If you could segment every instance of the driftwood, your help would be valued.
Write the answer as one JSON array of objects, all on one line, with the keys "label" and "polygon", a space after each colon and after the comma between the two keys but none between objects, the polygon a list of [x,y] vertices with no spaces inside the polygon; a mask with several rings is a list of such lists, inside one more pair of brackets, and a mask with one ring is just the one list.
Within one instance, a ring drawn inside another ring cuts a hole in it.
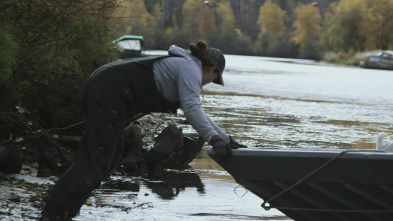
[{"label": "driftwood", "polygon": [[155,143],[152,149],[147,152],[143,154],[143,159],[146,164],[151,167],[152,166],[162,165],[163,164],[171,159],[176,150],[180,149],[183,145],[183,136],[182,131],[175,126],[174,125],[170,125],[163,130],[157,137],[155,140]]},{"label": "driftwood", "polygon": [[56,135],[58,134],[54,135],[53,134],[53,138],[60,142],[61,143],[68,145],[72,148],[75,149],[78,147],[82,137],[74,136]]},{"label": "driftwood", "polygon": [[23,137],[19,137],[16,141],[9,141],[4,143],[0,151],[0,172],[5,173],[19,173],[21,170],[21,165],[37,169],[37,176],[45,176],[59,175],[65,171],[74,157],[74,151],[67,147],[60,145],[52,135],[45,132],[38,132],[40,133],[29,134]]},{"label": "driftwood", "polygon": [[141,162],[142,158],[143,144],[142,139],[142,135],[141,131],[137,125],[132,125],[127,127],[124,131],[124,150],[123,157],[120,163],[127,171],[137,170],[137,165]]},{"label": "driftwood", "polygon": [[[127,172],[135,172],[141,169],[141,173],[146,173],[146,170],[155,171],[160,170],[163,168],[179,168],[187,166],[197,155],[200,151],[204,143],[204,141],[200,138],[184,137],[182,131],[174,125],[170,125],[163,130],[155,139],[155,143],[152,149],[146,152],[143,148],[142,135],[140,128],[136,125],[133,124],[125,128],[124,133],[124,153],[120,164]],[[75,148],[78,146],[81,138],[71,136],[55,135],[55,137],[59,142],[71,145]]]},{"label": "driftwood", "polygon": [[180,149],[177,150],[168,161],[164,163],[164,167],[167,168],[186,168],[195,158],[200,152],[205,142],[202,138],[183,137],[183,144]]},{"label": "driftwood", "polygon": [[125,144],[125,158],[121,161],[126,171],[131,172],[130,169],[136,169],[140,174],[155,173],[160,171],[165,168],[185,168],[197,155],[201,150],[204,143],[200,138],[196,138],[184,137],[182,131],[174,125],[169,125],[156,137],[154,147],[148,151],[143,152],[140,130],[136,127],[129,129],[128,138],[126,135],[126,142],[131,139],[132,143]]}]

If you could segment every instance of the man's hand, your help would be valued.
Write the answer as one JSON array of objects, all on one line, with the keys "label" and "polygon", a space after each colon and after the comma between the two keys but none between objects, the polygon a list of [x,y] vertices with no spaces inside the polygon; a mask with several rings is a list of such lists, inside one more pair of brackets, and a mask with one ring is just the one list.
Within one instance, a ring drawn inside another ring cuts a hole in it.
[{"label": "man's hand", "polygon": [[229,143],[231,147],[231,149],[246,148],[247,148],[247,146],[242,144],[237,143],[230,135],[229,137]]},{"label": "man's hand", "polygon": [[231,145],[223,140],[223,139],[216,135],[212,137],[210,141],[210,145],[212,145],[213,149],[218,156],[224,158],[224,159],[228,159],[231,157],[232,153],[231,149]]}]

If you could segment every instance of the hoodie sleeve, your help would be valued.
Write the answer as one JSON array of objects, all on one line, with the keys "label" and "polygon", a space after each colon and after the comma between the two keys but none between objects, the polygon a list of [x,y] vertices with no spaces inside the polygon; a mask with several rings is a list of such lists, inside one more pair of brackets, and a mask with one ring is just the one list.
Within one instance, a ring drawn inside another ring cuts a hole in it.
[{"label": "hoodie sleeve", "polygon": [[[210,124],[218,134],[223,140],[228,142],[229,139],[229,135],[225,133],[222,129],[215,124],[214,121],[211,120],[210,117],[209,118],[206,114],[206,118]],[[211,138],[210,136],[209,140],[210,142],[210,138]]]},{"label": "hoodie sleeve", "polygon": [[[202,82],[202,72],[200,68],[192,61],[183,63],[179,68],[178,90],[180,99],[180,104],[183,111],[185,115],[187,120],[205,141],[209,142],[212,136],[219,135],[212,124],[210,118],[205,114],[201,108],[201,103],[199,95],[200,93]],[[217,126],[213,122],[213,125]]]},{"label": "hoodie sleeve", "polygon": [[202,72],[201,63],[199,59],[191,55],[185,49],[172,45],[169,50],[168,54],[174,56],[172,57],[163,59],[154,63],[154,71],[157,87],[164,97],[171,101],[179,101],[182,109],[188,121],[192,126],[206,142],[209,142],[212,136],[218,135],[225,140],[229,137],[201,110],[200,92],[202,88]]}]

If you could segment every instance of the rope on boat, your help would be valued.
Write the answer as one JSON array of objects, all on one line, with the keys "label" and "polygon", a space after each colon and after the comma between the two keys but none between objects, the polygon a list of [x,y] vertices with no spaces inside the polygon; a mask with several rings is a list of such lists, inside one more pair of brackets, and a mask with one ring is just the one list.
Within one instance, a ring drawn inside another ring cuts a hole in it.
[{"label": "rope on boat", "polygon": [[[313,175],[320,171],[334,161],[343,155],[349,152],[380,152],[382,151],[374,150],[376,151],[371,150],[367,151],[363,150],[346,150],[341,152],[337,155],[333,157],[323,164],[314,170],[312,171],[296,182],[275,195],[264,201],[261,205],[265,210],[269,210],[271,209],[270,202],[289,191]],[[273,207],[277,209],[296,210],[310,211],[329,212],[359,212],[380,213],[393,213],[393,211],[387,210],[344,210],[328,209],[324,209],[302,208],[280,207]]]},{"label": "rope on boat", "polygon": [[245,193],[240,196],[237,192],[237,190],[240,186],[241,187],[243,186],[239,184],[239,185],[235,187],[233,191],[238,197],[243,198],[248,192],[249,191],[245,188],[243,188],[247,191]]}]

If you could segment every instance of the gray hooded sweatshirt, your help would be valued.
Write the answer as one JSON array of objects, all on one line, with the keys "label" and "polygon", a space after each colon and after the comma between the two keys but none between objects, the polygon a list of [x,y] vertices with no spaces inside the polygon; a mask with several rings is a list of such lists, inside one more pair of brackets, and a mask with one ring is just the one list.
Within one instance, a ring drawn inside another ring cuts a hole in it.
[{"label": "gray hooded sweatshirt", "polygon": [[166,99],[173,102],[180,101],[180,105],[185,115],[187,120],[192,126],[206,142],[209,142],[213,135],[219,135],[223,140],[228,140],[228,135],[224,132],[203,112],[201,108],[200,93],[202,89],[202,68],[201,61],[197,58],[189,53],[185,49],[172,45],[169,50],[169,54],[175,56],[158,60],[154,63],[153,70],[156,84],[159,90]]}]

